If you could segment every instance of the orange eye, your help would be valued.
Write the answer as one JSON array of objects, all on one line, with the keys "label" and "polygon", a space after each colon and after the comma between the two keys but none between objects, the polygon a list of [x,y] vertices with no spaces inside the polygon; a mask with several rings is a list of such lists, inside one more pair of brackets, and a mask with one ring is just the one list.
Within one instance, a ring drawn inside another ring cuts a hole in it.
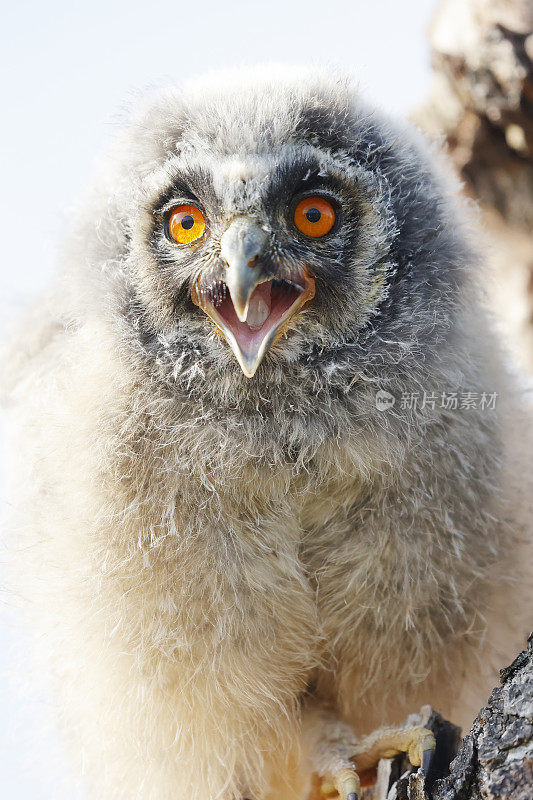
[{"label": "orange eye", "polygon": [[198,239],[203,235],[206,226],[205,217],[197,206],[183,204],[173,208],[168,221],[168,232],[171,238],[178,244],[184,244],[192,242]]},{"label": "orange eye", "polygon": [[324,198],[319,196],[312,196],[302,199],[297,205],[294,212],[294,222],[298,230],[307,236],[314,238],[322,237],[332,229],[335,222],[336,215],[332,204]]}]

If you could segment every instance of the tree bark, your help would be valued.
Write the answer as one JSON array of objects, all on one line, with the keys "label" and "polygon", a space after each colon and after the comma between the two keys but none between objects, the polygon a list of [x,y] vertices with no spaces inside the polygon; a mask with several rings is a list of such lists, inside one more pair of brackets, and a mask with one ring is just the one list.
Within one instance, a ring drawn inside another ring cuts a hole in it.
[{"label": "tree bark", "polygon": [[423,724],[435,732],[437,743],[434,761],[426,779],[420,770],[412,768],[404,758],[379,762],[377,786],[363,794],[364,800],[529,800],[533,797],[533,633],[529,638],[527,648],[500,675],[501,685],[494,689],[486,706],[479,713],[469,733],[462,741],[456,755],[459,738],[459,729],[444,720],[427,706],[407,720],[407,724]]},{"label": "tree bark", "polygon": [[491,294],[494,307],[503,320],[509,341],[523,367],[533,371],[533,2],[529,0],[442,0],[430,28],[430,41],[434,74],[432,93],[427,104],[413,115],[415,121],[431,136],[445,140],[452,162],[465,184],[465,191],[481,205],[483,226],[489,234],[487,248],[495,278]]}]

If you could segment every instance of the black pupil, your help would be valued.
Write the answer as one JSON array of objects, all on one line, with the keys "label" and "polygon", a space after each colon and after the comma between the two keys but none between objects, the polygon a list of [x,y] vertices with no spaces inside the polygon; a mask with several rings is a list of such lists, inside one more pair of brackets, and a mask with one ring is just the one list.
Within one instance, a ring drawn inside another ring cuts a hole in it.
[{"label": "black pupil", "polygon": [[306,213],[306,217],[309,222],[314,223],[318,222],[320,220],[321,216],[321,212],[316,208],[310,208]]},{"label": "black pupil", "polygon": [[182,227],[186,230],[188,230],[192,228],[194,224],[194,220],[192,216],[190,215],[186,215],[182,218],[181,223]]}]

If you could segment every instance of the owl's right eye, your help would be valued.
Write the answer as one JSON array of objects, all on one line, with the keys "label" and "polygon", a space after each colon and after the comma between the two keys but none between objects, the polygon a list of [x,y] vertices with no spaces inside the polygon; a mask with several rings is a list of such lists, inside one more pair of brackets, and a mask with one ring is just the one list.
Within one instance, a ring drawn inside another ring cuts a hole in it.
[{"label": "owl's right eye", "polygon": [[206,226],[206,221],[202,212],[198,207],[189,204],[177,205],[172,209],[168,218],[167,227],[167,233],[169,238],[177,244],[187,244],[199,239],[204,233]]}]

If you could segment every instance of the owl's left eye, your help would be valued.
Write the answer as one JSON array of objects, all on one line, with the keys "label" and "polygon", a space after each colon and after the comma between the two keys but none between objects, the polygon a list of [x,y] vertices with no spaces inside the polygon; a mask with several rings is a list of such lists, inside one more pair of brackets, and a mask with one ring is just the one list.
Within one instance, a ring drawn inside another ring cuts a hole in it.
[{"label": "owl's left eye", "polygon": [[200,238],[204,233],[206,226],[205,217],[199,208],[193,205],[186,204],[176,206],[172,209],[168,218],[167,227],[168,235],[170,239],[179,244],[188,244]]},{"label": "owl's left eye", "polygon": [[323,237],[333,229],[336,219],[336,214],[333,204],[328,200],[321,196],[309,196],[301,200],[296,206],[294,210],[294,223],[297,229],[306,236],[313,238]]}]

